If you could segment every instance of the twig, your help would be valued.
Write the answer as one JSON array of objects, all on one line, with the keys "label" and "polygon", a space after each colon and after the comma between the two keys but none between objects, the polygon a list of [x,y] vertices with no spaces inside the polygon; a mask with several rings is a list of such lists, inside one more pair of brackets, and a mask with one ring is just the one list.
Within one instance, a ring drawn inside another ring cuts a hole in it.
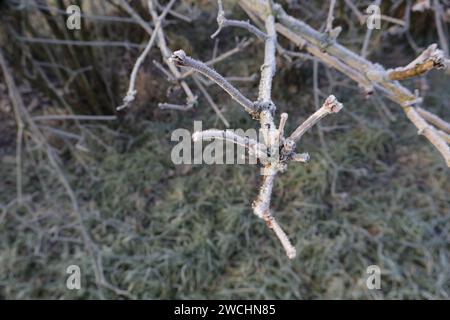
[{"label": "twig", "polygon": [[327,19],[326,27],[325,31],[326,33],[330,33],[332,31],[333,27],[334,14],[334,10],[336,2],[336,0],[331,0],[330,3]]},{"label": "twig", "polygon": [[259,193],[257,200],[254,201],[252,205],[254,212],[257,216],[265,221],[268,227],[272,229],[280,241],[289,259],[293,259],[296,255],[296,249],[292,245],[286,234],[277,222],[273,216],[270,211],[270,204],[273,186],[274,179],[276,174],[276,170],[271,166],[265,167],[265,172],[263,175],[263,181]]},{"label": "twig", "polygon": [[193,133],[192,138],[194,142],[199,141],[205,140],[216,139],[231,142],[237,145],[242,146],[246,148],[260,160],[264,163],[267,159],[266,145],[260,143],[255,140],[248,137],[243,137],[229,130],[217,130],[211,129]]},{"label": "twig", "polygon": [[[191,18],[184,15],[180,13],[173,10],[170,10],[169,13],[171,15],[174,17],[175,17],[188,23],[191,23],[192,21],[192,19]],[[163,8],[162,7],[158,0],[157,2],[156,2],[159,9]]]},{"label": "twig", "polygon": [[281,140],[284,136],[284,130],[286,122],[288,118],[288,114],[286,113],[282,113],[280,117],[280,122],[278,128],[279,134],[279,138],[280,142]]},{"label": "twig", "polygon": [[275,126],[273,116],[276,110],[276,106],[272,103],[272,83],[276,70],[276,61],[275,57],[277,40],[273,15],[268,15],[265,23],[268,36],[265,42],[265,50],[264,63],[261,68],[261,77],[259,86],[258,101],[258,109],[261,111],[259,116],[261,129],[265,142],[270,149],[271,153],[276,155],[278,154],[279,140],[279,134]]},{"label": "twig", "polygon": [[432,44],[421,54],[413,61],[405,67],[401,67],[386,71],[390,80],[402,80],[418,76],[423,74],[434,68],[438,69],[442,69],[446,68],[444,55],[443,51],[438,49],[436,44]]},{"label": "twig", "polygon": [[[263,180],[258,197],[254,202],[252,206],[255,214],[266,222],[267,226],[273,230],[280,241],[289,259],[296,257],[296,251],[289,240],[286,234],[274,218],[270,210],[270,203],[272,192],[274,179],[278,171],[285,171],[285,166],[279,164],[280,131],[276,129],[273,118],[276,108],[272,101],[272,84],[276,69],[276,61],[275,56],[277,44],[276,30],[273,15],[269,14],[265,20],[267,36],[265,40],[265,50],[264,63],[261,68],[261,77],[259,86],[258,103],[258,107],[260,111],[260,124],[265,143],[269,149],[271,156],[271,163],[266,165],[263,170]],[[283,131],[284,123],[281,123]]]},{"label": "twig", "polygon": [[[236,47],[212,59],[204,63],[210,67],[228,58],[241,51],[251,44],[253,40],[249,40],[247,41],[243,41],[239,43]],[[191,75],[196,71],[194,70],[189,70],[185,72],[177,79],[183,79]]]},{"label": "twig", "polygon": [[324,117],[330,114],[339,112],[344,106],[338,101],[334,95],[330,95],[326,100],[320,109],[318,110],[305,121],[291,134],[289,138],[295,142],[299,141],[306,131],[307,131]]},{"label": "twig", "polygon": [[130,6],[126,0],[120,0],[119,2],[119,6],[123,8],[142,28],[150,35],[152,35],[153,31],[153,30],[148,22],[147,22]]},{"label": "twig", "polygon": [[427,123],[417,111],[414,107],[405,107],[404,109],[407,116],[414,124],[418,129],[418,134],[423,135],[438,149],[444,158],[447,166],[450,167],[450,149],[447,143],[437,131],[436,129]]},{"label": "twig", "polygon": [[450,143],[450,134],[447,133],[440,130],[437,130],[438,133],[444,141],[446,141],[449,145]]},{"label": "twig", "polygon": [[215,38],[221,31],[224,28],[229,26],[242,28],[247,30],[255,35],[262,40],[266,39],[267,35],[256,27],[252,25],[247,21],[232,20],[226,19],[225,14],[223,7],[222,0],[218,0],[218,14],[217,19],[218,27],[217,31],[213,34],[212,33],[211,38]]},{"label": "twig", "polygon": [[159,17],[154,21],[155,25],[153,32],[148,43],[146,47],[137,60],[133,68],[132,72],[130,76],[130,81],[128,90],[126,95],[123,100],[123,104],[116,108],[117,111],[123,110],[129,106],[131,102],[135,100],[135,98],[137,91],[135,88],[136,77],[139,70],[146,57],[153,46],[157,36],[163,20],[176,0],[171,0]]},{"label": "twig", "polygon": [[450,54],[448,44],[448,38],[445,34],[444,29],[442,23],[442,16],[443,10],[439,2],[439,0],[433,0],[434,13],[436,26],[440,43],[441,46],[444,52],[446,57],[448,58]]},{"label": "twig", "polygon": [[431,123],[439,129],[449,134],[450,134],[450,124],[434,114],[422,108],[418,107],[417,106],[417,111],[427,122]]},{"label": "twig", "polygon": [[[363,45],[361,51],[361,55],[362,57],[366,57],[368,53],[368,48],[370,40],[373,30],[372,28],[367,28],[367,30],[364,39]],[[374,4],[376,5],[380,5],[381,0],[376,0]]]},{"label": "twig", "polygon": [[[162,57],[164,62],[168,67],[173,76],[173,78],[178,79],[180,78],[181,74],[177,67],[175,65],[170,58],[172,54],[171,50],[167,46],[164,33],[162,26],[156,32],[157,34],[158,46],[160,49]],[[196,102],[197,98],[193,93],[186,81],[181,80],[179,84],[184,91],[186,95],[186,104],[182,110],[186,111],[192,109]],[[149,10],[153,20],[157,20],[158,16],[154,6],[153,0],[148,0]],[[160,108],[166,108],[163,106],[175,106],[172,104],[159,104]]]},{"label": "twig", "polygon": [[235,100],[242,105],[247,112],[253,114],[255,111],[255,107],[253,103],[247,98],[237,89],[227,81],[224,77],[219,74],[213,69],[209,67],[205,64],[186,55],[186,53],[182,50],[178,50],[173,53],[170,59],[173,62],[178,66],[190,67],[191,68],[207,77],[218,85],[223,89]]},{"label": "twig", "polygon": [[276,43],[277,43],[275,26],[274,21],[274,17],[271,15],[269,15],[266,20],[266,25],[268,36],[265,42],[265,54],[264,63],[261,68],[261,78],[259,88],[258,100],[265,102],[271,102],[272,82],[276,69],[276,62],[275,57]]},{"label": "twig", "polygon": [[364,14],[359,10],[353,2],[352,0],[345,0],[345,2],[347,5],[353,12],[355,14],[361,25],[366,21],[365,18]]}]

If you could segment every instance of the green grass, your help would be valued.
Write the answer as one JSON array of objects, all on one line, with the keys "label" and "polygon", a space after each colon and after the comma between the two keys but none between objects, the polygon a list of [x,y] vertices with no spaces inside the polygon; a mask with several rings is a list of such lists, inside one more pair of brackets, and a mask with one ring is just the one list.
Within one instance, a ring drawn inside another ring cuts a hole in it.
[{"label": "green grass", "polygon": [[[105,277],[113,284],[140,298],[334,298],[447,298],[450,284],[448,275],[449,243],[448,198],[449,184],[448,173],[435,151],[409,129],[401,137],[384,130],[354,126],[344,132],[327,133],[328,157],[323,156],[323,148],[314,146],[317,134],[308,134],[304,149],[311,152],[312,160],[308,165],[290,165],[289,171],[277,178],[273,198],[274,213],[296,245],[298,257],[289,262],[275,237],[252,213],[250,204],[256,195],[260,177],[257,167],[239,165],[195,166],[174,166],[170,160],[170,131],[178,126],[189,126],[191,118],[172,123],[150,122],[127,136],[132,142],[125,150],[118,146],[106,152],[100,149],[89,158],[90,172],[74,173],[78,166],[74,163],[66,170],[86,217],[85,224],[101,252]],[[97,298],[100,294],[95,284],[91,262],[86,253],[66,197],[57,182],[42,168],[43,180],[48,183],[48,198],[38,196],[24,207],[11,206],[6,212],[6,219],[0,226],[0,277],[3,296],[9,298]],[[82,269],[82,290],[78,293],[69,292],[65,287],[65,267],[77,263]],[[382,290],[368,291],[365,285],[365,269],[373,263],[382,268]],[[103,295],[111,298],[119,296],[104,288]],[[52,230],[67,240],[52,240]],[[15,166],[2,166],[2,170],[9,171]],[[12,177],[9,192],[15,190]],[[4,171],[2,176],[12,176]]]},{"label": "green grass", "polygon": [[[153,90],[141,91],[136,105],[120,123],[108,127],[92,128],[95,139],[86,135],[87,154],[63,143],[57,145],[63,169],[75,193],[84,217],[83,222],[97,248],[96,255],[107,281],[136,298],[155,299],[231,299],[340,299],[344,298],[361,299],[448,299],[450,294],[450,229],[449,172],[439,154],[424,138],[420,137],[397,105],[387,105],[397,118],[396,122],[385,124],[371,101],[364,99],[356,87],[333,87],[320,66],[320,88],[324,94],[334,93],[346,105],[343,111],[327,118],[321,123],[324,129],[337,125],[342,127],[324,132],[325,144],[321,144],[316,127],[304,137],[298,150],[311,153],[311,162],[305,165],[291,163],[287,172],[277,177],[272,198],[272,211],[295,245],[298,253],[294,260],[289,260],[275,236],[252,212],[251,203],[257,195],[261,177],[257,166],[233,165],[174,165],[171,161],[171,132],[178,128],[192,129],[194,120],[204,120],[203,129],[222,126],[203,98],[194,112],[184,113],[158,111],[156,106],[170,85],[150,73],[150,82],[140,85]],[[96,284],[93,263],[85,247],[78,222],[66,194],[44,154],[38,149],[24,151],[24,205],[16,203],[15,150],[12,120],[0,120],[9,138],[3,132],[0,173],[0,298],[36,298],[61,299],[124,298],[115,291]],[[289,112],[288,132],[314,111],[310,63],[305,63],[300,68],[281,59],[274,84],[274,99],[280,112]],[[217,67],[218,71],[228,75],[248,75],[258,70],[262,57],[259,43],[255,43],[245,52]],[[429,78],[430,90],[425,101],[428,108],[448,119],[448,78],[434,71]],[[257,124],[245,114],[219,89],[212,86],[208,89],[234,128],[256,128]],[[215,21],[212,17],[208,23],[191,25],[188,29],[189,37],[171,35],[171,47],[183,46],[197,35],[214,28]],[[82,291],[69,291],[66,287],[66,267],[72,264],[80,265],[82,275]],[[374,263],[382,269],[381,290],[369,291],[365,285],[366,268]],[[193,56],[208,59],[213,44],[207,35],[197,40],[203,45],[192,44]],[[248,97],[254,99],[258,83],[238,85]],[[224,29],[224,39],[232,39],[234,33]],[[123,66],[118,75],[128,74],[128,66]],[[221,50],[234,44],[223,41]],[[128,82],[120,77],[121,84],[124,89]],[[331,72],[335,80],[343,78]]]}]

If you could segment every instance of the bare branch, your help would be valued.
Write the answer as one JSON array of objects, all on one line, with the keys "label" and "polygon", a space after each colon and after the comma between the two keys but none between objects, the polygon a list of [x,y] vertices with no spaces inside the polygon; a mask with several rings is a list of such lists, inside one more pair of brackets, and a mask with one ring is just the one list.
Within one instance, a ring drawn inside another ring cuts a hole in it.
[{"label": "bare branch", "polygon": [[447,58],[448,56],[449,58],[450,53],[448,45],[448,36],[446,36],[442,22],[442,14],[444,11],[441,6],[438,0],[433,0],[433,4],[435,16],[435,21],[439,39],[440,40],[440,44]]},{"label": "bare branch", "polygon": [[[160,49],[161,53],[164,62],[168,67],[173,76],[173,78],[178,79],[180,78],[181,74],[179,70],[171,60],[170,57],[172,53],[170,49],[167,46],[164,33],[162,26],[156,31],[157,35],[158,46]],[[179,84],[184,91],[186,95],[186,105],[179,109],[185,111],[192,109],[196,102],[197,98],[193,93],[186,81],[181,80]],[[149,10],[153,20],[157,21],[158,17],[153,0],[147,0],[148,4]],[[159,104],[160,108],[164,108],[166,107],[170,108],[176,105],[172,104]]]},{"label": "bare branch", "polygon": [[438,133],[444,141],[446,141],[447,144],[450,144],[450,134],[447,133],[440,130],[437,130]]},{"label": "bare branch", "polygon": [[418,107],[417,106],[417,111],[427,122],[431,123],[439,129],[449,134],[450,134],[450,123],[447,122],[436,115],[422,108]]},{"label": "bare branch", "polygon": [[268,219],[268,221],[266,221],[267,225],[272,229],[280,241],[285,251],[288,258],[291,259],[295,258],[296,254],[296,250],[294,246],[291,243],[289,239],[284,231],[271,214]]},{"label": "bare branch", "polygon": [[139,25],[150,35],[152,35],[153,31],[149,23],[144,20],[128,3],[128,2],[124,0],[120,0],[118,4],[121,8],[125,10]]},{"label": "bare branch", "polygon": [[283,246],[289,259],[293,259],[296,255],[296,251],[289,240],[285,232],[284,232],[270,212],[270,204],[274,180],[277,170],[272,167],[273,166],[268,166],[265,170],[263,177],[263,181],[259,193],[258,198],[254,201],[252,205],[255,215],[264,220],[269,228],[273,229],[273,230]]},{"label": "bare branch", "polygon": [[262,133],[266,144],[270,149],[271,154],[278,154],[279,142],[279,133],[276,129],[274,122],[273,116],[276,110],[276,106],[272,103],[272,83],[276,70],[276,61],[275,57],[277,41],[274,19],[273,15],[268,15],[265,22],[266,29],[268,36],[265,42],[265,51],[264,62],[261,68],[261,77],[259,86],[258,101],[258,108],[260,111],[259,119]]},{"label": "bare branch", "polygon": [[434,68],[441,69],[446,68],[444,55],[443,51],[438,49],[436,44],[432,44],[421,54],[413,61],[405,67],[396,68],[392,70],[388,70],[388,76],[390,80],[402,80],[421,75],[425,73]]},{"label": "bare branch", "polygon": [[243,137],[237,134],[230,130],[219,130],[212,129],[208,130],[196,132],[192,136],[193,142],[204,140],[216,139],[231,142],[249,149],[250,152],[263,162],[267,161],[267,157],[266,146],[260,143],[255,140],[248,137]]},{"label": "bare branch", "polygon": [[247,112],[254,115],[255,109],[254,103],[247,98],[237,89],[232,85],[222,76],[213,69],[209,67],[205,64],[186,55],[183,50],[178,50],[173,53],[170,59],[173,62],[178,66],[190,67],[191,68],[207,77],[218,85],[223,89],[235,100],[242,105]]},{"label": "bare branch", "polygon": [[282,113],[280,117],[280,122],[278,127],[279,135],[279,141],[281,141],[284,136],[284,130],[286,122],[288,118],[288,114],[286,113]]},{"label": "bare branch", "polygon": [[444,158],[447,166],[450,167],[450,149],[447,143],[434,127],[428,124],[421,116],[414,107],[405,107],[404,109],[407,116],[414,124],[418,129],[418,134],[425,136],[439,151]]},{"label": "bare branch", "polygon": [[268,34],[268,36],[265,42],[265,56],[264,63],[261,68],[261,78],[259,87],[259,91],[258,100],[261,101],[270,102],[271,100],[272,80],[275,74],[276,70],[276,62],[275,57],[276,45],[277,41],[274,21],[274,17],[271,15],[266,18],[266,27]]},{"label": "bare branch", "polygon": [[336,113],[340,111],[344,106],[337,100],[335,96],[330,95],[326,100],[320,109],[318,110],[305,121],[293,132],[289,138],[295,142],[299,141],[306,131],[307,131],[324,117],[332,113]]},{"label": "bare branch", "polygon": [[215,38],[219,34],[223,28],[231,26],[232,27],[236,27],[245,29],[252,33],[262,40],[266,39],[267,35],[256,27],[251,24],[247,21],[231,20],[226,19],[225,14],[223,7],[222,0],[218,0],[218,14],[217,18],[218,28],[215,33],[211,35],[211,38]]},{"label": "bare branch", "polygon": [[[204,63],[206,64],[206,65],[211,67],[217,63],[222,61],[228,58],[241,51],[252,43],[252,39],[247,41],[243,41],[239,43],[236,47],[212,59]],[[189,76],[195,72],[196,71],[192,69],[182,74],[179,79],[183,79]]]},{"label": "bare branch", "polygon": [[[130,82],[128,90],[126,95],[123,100],[123,104],[115,109],[118,111],[127,108],[131,102],[135,100],[135,96],[137,92],[135,88],[136,77],[139,70],[146,57],[153,46],[157,36],[163,20],[176,0],[171,0],[159,17],[154,21],[155,25],[153,32],[148,43],[146,47],[142,53],[138,58],[133,68],[130,78]],[[126,6],[130,6],[127,3]]]},{"label": "bare branch", "polygon": [[330,3],[329,9],[326,26],[325,32],[329,33],[332,31],[333,27],[334,14],[334,10],[336,2],[336,0],[331,0]]}]

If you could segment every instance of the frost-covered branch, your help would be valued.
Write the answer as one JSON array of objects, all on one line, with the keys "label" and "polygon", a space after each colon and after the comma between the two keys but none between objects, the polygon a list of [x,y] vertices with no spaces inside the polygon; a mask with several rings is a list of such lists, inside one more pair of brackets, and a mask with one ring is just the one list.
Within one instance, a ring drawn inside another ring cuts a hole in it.
[{"label": "frost-covered branch", "polygon": [[405,67],[399,67],[388,71],[388,76],[390,80],[402,80],[414,77],[419,76],[435,68],[438,69],[442,69],[446,68],[444,53],[443,51],[438,49],[436,44],[432,44],[421,54],[413,61]]},{"label": "frost-covered branch", "polygon": [[219,34],[223,28],[231,26],[232,27],[237,27],[245,29],[252,33],[262,40],[266,39],[267,35],[256,27],[251,24],[247,21],[234,20],[230,20],[225,17],[225,12],[223,8],[222,0],[218,0],[218,14],[217,18],[218,28],[215,33],[211,35],[211,38],[215,38]]},{"label": "frost-covered branch", "polygon": [[232,85],[222,76],[213,69],[208,66],[202,62],[194,59],[186,55],[186,53],[182,50],[178,50],[173,53],[170,59],[173,62],[178,66],[189,67],[202,74],[208,78],[213,81],[223,89],[235,100],[243,106],[245,110],[249,113],[254,113],[255,109],[254,103],[247,98],[237,89]]},{"label": "frost-covered branch", "polygon": [[305,121],[291,134],[289,138],[295,142],[299,141],[304,134],[313,126],[326,116],[333,113],[338,113],[344,106],[338,101],[334,95],[330,95],[325,101],[321,108],[319,109],[313,114]]},{"label": "frost-covered branch", "polygon": [[432,124],[439,129],[449,134],[450,134],[450,123],[447,122],[436,115],[422,108],[418,107],[417,106],[417,110],[420,115],[428,122]]},{"label": "frost-covered branch", "polygon": [[257,216],[265,221],[268,227],[272,229],[280,241],[289,259],[293,259],[296,255],[296,250],[291,243],[286,234],[277,222],[273,216],[270,210],[270,205],[273,186],[275,176],[277,171],[271,166],[269,166],[264,169],[263,180],[259,193],[258,198],[254,201],[252,205],[254,212]]},{"label": "frost-covered branch", "polygon": [[[137,91],[135,88],[135,85],[137,74],[141,66],[154,44],[161,26],[162,22],[172,6],[177,0],[171,0],[159,17],[155,20],[155,26],[148,43],[146,47],[136,61],[131,74],[130,79],[129,87],[126,95],[123,100],[123,104],[117,108],[118,111],[127,108],[131,102],[135,100],[135,98]],[[128,7],[130,6],[125,3]]]},{"label": "frost-covered branch", "polygon": [[[246,147],[253,154],[257,156],[263,166],[262,171],[262,181],[258,196],[252,205],[255,215],[264,220],[269,228],[273,230],[281,243],[289,259],[295,258],[296,251],[283,230],[273,216],[270,209],[271,198],[275,176],[287,169],[287,163],[291,161],[304,163],[309,162],[309,153],[295,153],[296,143],[305,132],[327,114],[337,112],[343,107],[334,96],[330,96],[326,101],[323,107],[302,124],[289,138],[284,138],[284,130],[288,116],[285,112],[281,116],[278,129],[273,121],[277,107],[272,100],[272,89],[276,68],[277,30],[270,0],[261,0],[259,9],[265,11],[264,21],[266,33],[247,23],[240,21],[226,19],[221,0],[218,1],[219,8],[218,19],[219,29],[213,36],[217,35],[224,26],[236,26],[245,28],[264,40],[264,61],[261,67],[261,76],[258,91],[258,97],[256,102],[251,101],[206,63],[191,58],[182,50],[175,51],[168,60],[178,67],[188,67],[206,77],[218,85],[243,107],[252,117],[259,120],[260,128],[264,141],[259,142],[255,140],[240,136],[229,130],[207,130],[194,133],[192,137],[194,141],[217,139],[231,142],[238,145]],[[188,70],[184,75],[190,74]]]},{"label": "frost-covered branch", "polygon": [[211,129],[202,131],[195,132],[192,136],[192,140],[195,142],[205,140],[215,139],[230,142],[235,144],[246,148],[254,155],[263,162],[267,161],[267,148],[264,144],[260,143],[255,140],[248,137],[243,137],[229,130],[220,130]]}]

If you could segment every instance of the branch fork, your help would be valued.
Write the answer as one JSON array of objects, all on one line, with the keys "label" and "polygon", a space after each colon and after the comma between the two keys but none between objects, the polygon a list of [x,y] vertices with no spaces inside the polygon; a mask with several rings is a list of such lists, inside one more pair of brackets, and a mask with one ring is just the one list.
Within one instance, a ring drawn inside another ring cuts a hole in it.
[{"label": "branch fork", "polygon": [[285,127],[288,117],[286,113],[281,114],[278,129],[274,122],[274,117],[277,109],[272,100],[272,84],[276,69],[276,61],[275,56],[277,44],[277,37],[274,18],[270,2],[264,0],[264,5],[268,13],[265,19],[266,34],[247,22],[226,19],[221,0],[218,1],[219,8],[217,20],[219,27],[212,37],[217,35],[223,27],[230,26],[245,28],[265,41],[264,56],[264,61],[260,69],[261,73],[257,100],[253,102],[242,94],[239,90],[232,85],[221,75],[205,63],[191,58],[182,50],[174,51],[170,58],[171,63],[179,67],[188,67],[212,80],[225,91],[236,101],[255,119],[259,121],[261,131],[264,141],[259,142],[255,140],[240,136],[228,130],[207,130],[193,133],[192,137],[194,141],[216,139],[228,141],[245,147],[255,154],[263,165],[262,172],[262,181],[257,198],[252,204],[254,214],[265,222],[268,227],[273,230],[283,247],[289,259],[295,258],[296,250],[285,233],[272,214],[270,206],[274,180],[277,174],[286,171],[289,161],[305,163],[310,160],[309,153],[295,153],[297,143],[306,131],[327,115],[339,112],[343,106],[332,94],[328,97],[321,108],[312,115],[295,130],[289,137],[285,137]]}]

